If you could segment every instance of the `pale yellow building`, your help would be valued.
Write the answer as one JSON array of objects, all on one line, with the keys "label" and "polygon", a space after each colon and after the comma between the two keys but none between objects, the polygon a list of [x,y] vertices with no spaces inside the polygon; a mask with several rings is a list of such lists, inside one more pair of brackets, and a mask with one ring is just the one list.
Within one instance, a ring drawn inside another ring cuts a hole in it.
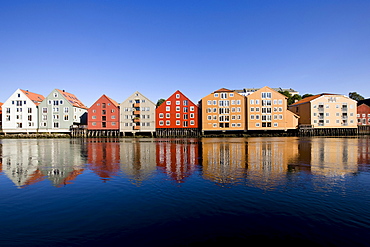
[{"label": "pale yellow building", "polygon": [[238,93],[234,91],[222,88],[206,96],[201,99],[202,125],[202,131],[242,131],[246,130],[246,98]]},{"label": "pale yellow building", "polygon": [[300,116],[299,120],[299,124],[301,127],[306,126],[314,128],[357,128],[357,102],[344,95],[332,94],[320,94],[312,96],[303,99],[289,106],[289,110]]},{"label": "pale yellow building", "polygon": [[247,96],[247,130],[292,130],[297,128],[298,124],[298,118],[300,117],[287,109],[287,97],[269,87],[266,86],[258,90]]}]

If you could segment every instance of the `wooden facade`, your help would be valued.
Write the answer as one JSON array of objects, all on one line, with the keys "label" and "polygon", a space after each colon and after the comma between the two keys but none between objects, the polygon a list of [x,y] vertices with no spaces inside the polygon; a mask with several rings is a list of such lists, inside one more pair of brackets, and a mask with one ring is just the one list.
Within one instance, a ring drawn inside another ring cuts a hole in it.
[{"label": "wooden facade", "polygon": [[263,130],[269,130],[280,131],[295,130],[298,126],[298,118],[300,117],[287,109],[287,97],[276,91],[266,86],[258,90],[247,96],[247,131],[254,130],[258,131]]},{"label": "wooden facade", "polygon": [[357,124],[360,126],[364,126],[369,125],[370,127],[370,106],[364,103],[357,106]]},{"label": "wooden facade", "polygon": [[119,127],[120,119],[119,108],[119,104],[115,101],[104,94],[89,108],[88,113],[88,136],[115,136],[119,135]]},{"label": "wooden facade", "polygon": [[169,136],[197,136],[199,132],[198,106],[189,99],[181,92],[178,90],[173,94],[159,106],[157,107],[156,112],[156,134],[158,137]]},{"label": "wooden facade", "polygon": [[246,131],[246,97],[234,91],[222,88],[202,98],[201,101],[202,127],[203,132],[210,131],[208,132],[219,131]]}]

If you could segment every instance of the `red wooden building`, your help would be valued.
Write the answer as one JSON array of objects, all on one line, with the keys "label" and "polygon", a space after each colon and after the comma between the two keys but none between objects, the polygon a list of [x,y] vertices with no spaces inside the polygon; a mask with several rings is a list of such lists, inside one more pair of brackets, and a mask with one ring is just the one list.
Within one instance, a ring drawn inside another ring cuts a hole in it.
[{"label": "red wooden building", "polygon": [[119,135],[119,104],[115,101],[103,94],[88,110],[88,136],[115,136]]},{"label": "red wooden building", "polygon": [[[370,106],[368,104],[364,103],[357,105],[357,117],[358,125],[370,125]],[[369,102],[370,104],[370,101]]]},{"label": "red wooden building", "polygon": [[173,94],[156,109],[156,132],[157,136],[161,137],[172,136],[195,136],[199,135],[199,129],[198,106],[188,99],[184,94],[178,90]]}]

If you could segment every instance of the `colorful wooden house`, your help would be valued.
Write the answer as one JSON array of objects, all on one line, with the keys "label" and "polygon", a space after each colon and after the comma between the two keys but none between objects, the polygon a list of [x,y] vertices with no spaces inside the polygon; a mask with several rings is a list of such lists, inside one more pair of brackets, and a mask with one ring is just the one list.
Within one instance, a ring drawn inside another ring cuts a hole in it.
[{"label": "colorful wooden house", "polygon": [[119,136],[119,127],[120,119],[119,104],[115,101],[104,94],[88,109],[88,136]]},{"label": "colorful wooden house", "polygon": [[159,106],[157,107],[156,112],[156,134],[158,137],[175,136],[195,136],[199,135],[198,110],[198,106],[189,99],[181,92],[178,90],[173,94]]},{"label": "colorful wooden house", "polygon": [[217,90],[206,96],[201,99],[202,125],[202,131],[204,132],[223,131],[221,132],[230,131],[246,131],[246,97],[232,90],[222,88]]},{"label": "colorful wooden house", "polygon": [[360,125],[370,125],[370,99],[365,99],[367,100],[362,100],[358,102],[357,111],[357,124]]},{"label": "colorful wooden house", "polygon": [[287,97],[273,89],[266,86],[252,93],[247,96],[247,130],[249,131],[253,130],[254,131],[266,130],[281,131],[293,130],[297,129],[299,116],[295,114],[287,109]]},{"label": "colorful wooden house", "polygon": [[34,133],[38,131],[38,126],[39,120],[38,115],[38,111],[40,103],[44,100],[44,96],[34,93],[30,92],[26,90],[17,89],[4,103],[2,107],[3,114],[2,115],[2,127],[4,133]]},{"label": "colorful wooden house", "polygon": [[142,94],[137,91],[121,103],[120,114],[120,131],[124,136],[130,134],[135,135],[139,133],[142,134],[149,133],[153,136],[155,129],[155,111],[156,105],[150,100]]},{"label": "colorful wooden house", "polygon": [[330,94],[323,93],[305,98],[289,106],[289,110],[300,116],[299,123],[300,128],[330,129],[337,128],[346,129],[353,128],[357,128],[357,102],[344,95]]},{"label": "colorful wooden house", "polygon": [[55,89],[40,103],[39,108],[39,117],[40,121],[39,128],[39,132],[46,132],[67,133],[71,132],[71,128],[75,125],[87,125],[87,112],[88,108],[73,94],[69,93],[64,90]]}]

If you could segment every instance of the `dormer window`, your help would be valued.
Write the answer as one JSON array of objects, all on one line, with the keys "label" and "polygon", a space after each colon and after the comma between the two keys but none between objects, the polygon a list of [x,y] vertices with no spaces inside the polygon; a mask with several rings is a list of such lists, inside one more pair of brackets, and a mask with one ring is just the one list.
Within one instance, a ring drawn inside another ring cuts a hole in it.
[{"label": "dormer window", "polygon": [[58,93],[55,92],[53,95],[55,98],[58,97]]}]

